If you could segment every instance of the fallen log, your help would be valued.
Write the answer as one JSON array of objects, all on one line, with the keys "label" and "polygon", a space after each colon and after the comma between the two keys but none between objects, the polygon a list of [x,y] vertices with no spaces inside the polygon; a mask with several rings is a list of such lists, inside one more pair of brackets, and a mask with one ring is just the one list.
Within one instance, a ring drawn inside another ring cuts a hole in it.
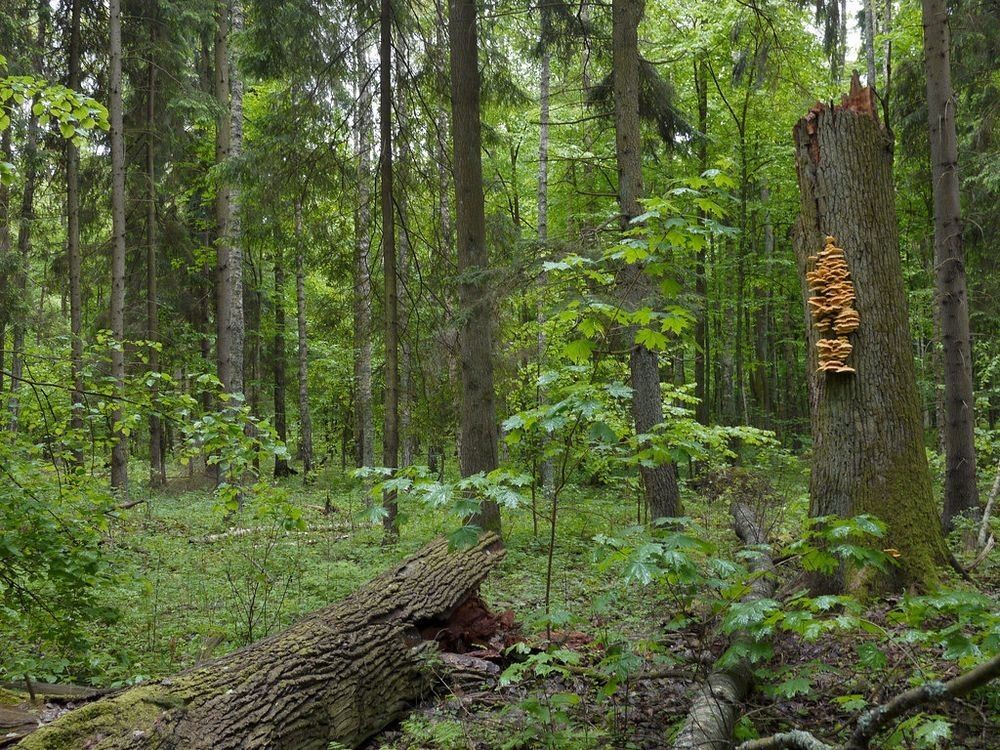
[{"label": "fallen log", "polygon": [[[733,731],[739,708],[749,693],[753,683],[752,665],[744,658],[726,668],[717,666],[698,689],[684,724],[673,743],[674,750],[729,750],[732,746]],[[744,603],[772,597],[776,585],[774,565],[769,554],[762,552],[751,561],[750,568],[753,575],[747,592],[741,599]],[[732,508],[734,532],[745,545],[756,546],[767,544],[766,534],[755,512],[745,504],[735,503]]]},{"label": "fallen log", "polygon": [[450,616],[473,594],[504,553],[498,536],[487,534],[475,546],[450,553],[447,540],[437,540],[391,570],[374,579],[345,600],[321,609],[287,630],[235,652],[157,683],[142,685],[74,710],[25,738],[18,747],[23,750],[153,750],[325,750],[333,741],[353,748],[402,715],[427,692],[434,681],[430,657],[437,652],[436,642],[422,639],[421,632],[446,630]]},{"label": "fallen log", "polygon": [[[317,526],[310,526],[300,529],[278,529],[272,526],[261,526],[241,528],[237,527],[231,528],[224,532],[220,532],[199,537],[191,538],[187,541],[191,544],[211,544],[225,540],[258,534],[280,534],[286,536],[294,534],[322,533],[332,531],[348,531],[343,525],[326,524]],[[347,535],[332,537],[336,540],[346,539]]]}]

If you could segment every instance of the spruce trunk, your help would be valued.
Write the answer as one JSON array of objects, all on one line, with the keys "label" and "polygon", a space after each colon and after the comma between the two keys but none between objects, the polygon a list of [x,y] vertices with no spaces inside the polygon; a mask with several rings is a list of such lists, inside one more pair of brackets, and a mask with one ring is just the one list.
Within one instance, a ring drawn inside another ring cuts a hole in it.
[{"label": "spruce trunk", "polygon": [[934,212],[934,234],[936,281],[940,316],[944,379],[944,423],[942,427],[946,462],[943,521],[949,530],[955,516],[977,507],[979,502],[976,472],[974,398],[970,325],[962,232],[957,138],[955,117],[956,97],[952,87],[950,65],[950,34],[947,3],[943,0],[923,0],[924,51]]},{"label": "spruce trunk", "polygon": [[[459,278],[460,321],[459,342],[461,369],[460,460],[462,477],[492,471],[498,465],[492,342],[493,330],[492,298],[486,278],[489,269],[482,172],[480,111],[480,75],[478,59],[476,4],[474,0],[451,0],[449,22],[452,117],[454,150],[453,165],[456,195],[456,224]],[[485,500],[473,521],[483,528],[499,532],[501,523],[498,504]]]},{"label": "spruce trunk", "polygon": [[[848,337],[853,348],[846,363],[856,372],[818,372],[817,341],[821,337],[807,309],[808,359],[814,459],[810,483],[810,513],[813,517],[831,515],[849,517],[867,512],[883,520],[889,529],[880,544],[900,552],[894,583],[929,583],[935,579],[935,565],[945,562],[947,553],[936,509],[924,446],[899,247],[892,174],[893,146],[890,136],[877,120],[870,89],[862,88],[855,76],[851,94],[837,107],[818,104],[794,128],[801,212],[796,231],[795,250],[804,299],[811,297],[806,278],[809,259],[823,249],[827,235],[844,251],[856,298],[853,304],[860,317],[859,328]],[[838,588],[846,583],[838,579],[831,584]]]}]

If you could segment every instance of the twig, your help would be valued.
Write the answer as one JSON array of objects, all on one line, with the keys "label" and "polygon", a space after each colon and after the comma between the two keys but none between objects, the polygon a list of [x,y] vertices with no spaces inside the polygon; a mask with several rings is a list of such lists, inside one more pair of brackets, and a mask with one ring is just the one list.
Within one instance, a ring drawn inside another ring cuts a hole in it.
[{"label": "twig", "polygon": [[901,693],[889,701],[866,712],[859,718],[849,739],[841,745],[830,745],[819,740],[809,732],[796,730],[742,743],[736,750],[866,750],[876,734],[885,729],[897,718],[925,704],[957,699],[1000,677],[1000,654],[969,671],[946,682],[932,681]]},{"label": "twig", "polygon": [[987,536],[989,529],[989,522],[992,509],[1000,491],[1000,463],[998,463],[996,476],[990,492],[986,506],[984,510],[982,519],[977,539],[977,545],[981,548],[987,544]]}]

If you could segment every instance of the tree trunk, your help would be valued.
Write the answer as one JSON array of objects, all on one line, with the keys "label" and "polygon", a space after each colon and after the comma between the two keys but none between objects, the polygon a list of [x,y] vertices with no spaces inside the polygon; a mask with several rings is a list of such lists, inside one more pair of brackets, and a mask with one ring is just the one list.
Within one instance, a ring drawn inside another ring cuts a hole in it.
[{"label": "tree trunk", "polygon": [[875,31],[876,27],[875,18],[875,0],[864,0],[865,31],[864,38],[864,46],[867,68],[867,85],[874,90],[877,88],[876,73],[875,46]]},{"label": "tree trunk", "polygon": [[[391,0],[380,0],[380,94],[379,103],[381,154],[381,205],[385,319],[385,339],[383,452],[382,465],[389,468],[396,468],[399,464],[399,334],[395,223],[393,199],[392,96],[392,33],[393,13]],[[386,492],[384,502],[387,513],[383,520],[386,537],[394,537],[398,534],[396,526],[397,505],[395,492]]]},{"label": "tree trunk", "polygon": [[[708,375],[710,371],[710,355],[708,313],[707,242],[697,251],[695,291],[698,302],[695,325],[695,350],[694,361],[695,395],[699,401],[696,407],[696,418],[702,424],[708,424],[710,412],[710,392]],[[708,169],[708,80],[704,55],[700,55],[695,63],[695,81],[697,94],[698,124],[698,149],[699,169],[702,174]]]},{"label": "tree trunk", "polygon": [[[125,275],[126,239],[125,186],[125,156],[123,122],[122,77],[122,36],[120,0],[110,0],[109,18],[110,36],[110,54],[109,109],[112,168],[112,238],[110,320],[113,343],[111,354],[111,377],[115,383],[116,395],[121,396],[124,390],[124,325],[126,280]],[[111,460],[111,487],[122,495],[127,495],[127,439],[121,430],[122,412],[120,406],[116,406],[112,415],[111,429],[113,444]]]},{"label": "tree trunk", "polygon": [[[236,179],[226,178],[218,184],[216,200],[217,258],[217,341],[216,348],[218,375],[225,392],[235,394],[243,392],[243,362],[244,324],[242,267],[243,261],[241,240],[238,185]],[[229,41],[230,33],[242,29],[242,9],[240,0],[219,0],[216,7],[217,19],[215,46],[215,91],[219,108],[216,138],[216,162],[220,164],[238,157],[242,147],[242,81],[233,62]]]},{"label": "tree trunk", "polygon": [[754,321],[754,367],[751,376],[751,386],[756,406],[759,411],[758,425],[770,430],[773,407],[771,390],[767,370],[771,357],[769,344],[770,304],[771,298],[770,287],[767,281],[770,275],[770,265],[773,257],[775,240],[769,205],[770,191],[765,182],[760,188],[759,192],[763,217],[763,243],[761,258],[764,271],[761,281],[757,283],[755,294],[757,305]]},{"label": "tree trunk", "polygon": [[458,607],[472,597],[489,572],[504,556],[498,538],[489,534],[474,546],[450,554],[446,540],[438,540],[366,585],[345,600],[315,612],[290,629],[214,661],[156,683],[141,686],[72,711],[21,741],[23,750],[88,747],[97,750],[324,750],[334,742],[353,747],[406,714],[412,704],[429,692],[436,679],[430,659],[437,650],[433,641],[422,639],[421,632],[444,630]]},{"label": "tree trunk", "polygon": [[[548,250],[548,183],[550,116],[551,56],[547,45],[550,28],[550,13],[543,11],[540,44],[542,48],[539,90],[539,113],[540,127],[537,208],[537,238],[543,259]],[[540,377],[545,362],[546,344],[544,307],[546,276],[544,272],[539,274],[537,285],[536,321],[537,331],[536,346],[537,372]],[[550,502],[555,492],[555,473],[552,458],[543,458],[539,466],[539,477],[544,499]],[[545,390],[540,384],[536,384],[536,403],[540,405],[545,402],[546,396]],[[544,437],[543,450],[549,439]]]},{"label": "tree trunk", "polygon": [[[803,297],[809,302],[807,266],[831,235],[844,250],[856,297],[854,307],[860,316],[859,328],[848,336],[853,349],[847,363],[855,372],[817,372],[817,342],[822,338],[815,325],[807,322],[813,445],[810,512],[811,516],[873,514],[887,523],[887,536],[879,543],[900,552],[894,584],[929,583],[936,578],[935,566],[946,560],[946,549],[937,516],[923,440],[918,395],[899,252],[892,174],[892,140],[877,119],[870,90],[862,88],[855,76],[850,96],[845,96],[842,105],[831,108],[818,103],[794,130],[801,202],[795,245]],[[845,581],[829,582],[839,588]]]},{"label": "tree trunk", "polygon": [[[274,425],[278,438],[286,445],[288,440],[287,426],[286,391],[287,386],[286,367],[286,319],[284,303],[285,299],[285,278],[284,255],[279,245],[274,262],[274,317],[275,325],[272,360],[273,368],[273,381]],[[278,457],[275,460],[274,477],[287,477],[293,473],[286,459]]]},{"label": "tree trunk", "polygon": [[[10,246],[10,189],[7,183],[0,181],[0,296],[0,345],[0,396],[4,392],[5,376],[6,332],[10,311],[10,294],[9,290],[11,265],[7,259],[11,259]],[[9,126],[0,135],[0,159],[9,163],[12,158],[11,131]],[[10,110],[5,106],[0,109],[0,113],[7,114]]]},{"label": "tree trunk", "polygon": [[971,365],[972,356],[961,216],[957,137],[955,119],[956,97],[952,87],[950,64],[950,34],[947,3],[943,0],[922,0],[924,35],[924,53],[935,226],[934,233],[936,279],[941,322],[944,369],[944,396],[945,420],[943,431],[946,460],[943,523],[950,530],[954,517],[976,507],[979,501],[976,474],[974,399]]},{"label": "tree trunk", "polygon": [[[639,74],[638,27],[644,8],[643,0],[613,0],[613,83],[615,110],[616,153],[619,179],[618,194],[621,227],[623,231],[629,228],[633,219],[641,213],[640,199],[643,189],[641,162],[641,135],[639,115]],[[637,434],[649,434],[663,419],[658,354],[635,341],[633,330],[629,335],[633,339],[629,363],[633,393],[632,412]],[[667,462],[657,467],[640,467],[646,502],[652,519],[680,514],[680,501],[674,465]],[[628,306],[633,309],[640,307],[651,295],[650,284],[639,264],[629,264],[621,271],[619,284]]]},{"label": "tree trunk", "polygon": [[396,76],[396,105],[398,157],[395,161],[398,179],[395,184],[399,186],[394,196],[400,231],[397,236],[397,287],[402,291],[397,296],[397,309],[399,340],[399,436],[402,466],[408,466],[416,462],[417,436],[413,426],[413,412],[415,403],[412,335],[409,329],[411,306],[414,295],[409,292],[411,251],[408,195],[411,188],[410,179],[413,153],[408,141],[412,135],[406,85],[408,68],[404,49],[399,50],[395,60]]},{"label": "tree trunk", "polygon": [[[363,35],[360,31],[354,50],[356,84],[358,88],[358,101],[355,119],[355,128],[358,141],[357,171],[358,205],[355,214],[354,295],[354,336],[355,434],[356,463],[358,467],[374,466],[374,428],[372,408],[372,290],[370,265],[371,231],[370,179],[371,169],[371,100],[368,91],[368,78],[367,51]],[[358,20],[358,29],[363,29],[363,22]]]},{"label": "tree trunk", "polygon": [[[26,303],[28,292],[28,276],[31,265],[31,243],[35,220],[35,208],[34,197],[39,175],[39,162],[38,147],[39,133],[38,116],[34,110],[34,104],[38,102],[38,97],[34,97],[28,116],[27,133],[23,150],[24,170],[24,183],[18,227],[17,254],[19,267],[15,274],[14,306],[17,311],[13,317],[9,411],[9,426],[12,431],[17,431],[20,411],[19,391],[23,376],[25,335],[28,310]],[[46,34],[49,17],[49,3],[42,1],[38,7],[38,24],[35,41],[36,47],[33,64],[36,74],[42,74],[42,51],[45,47]]]},{"label": "tree trunk", "polygon": [[[155,145],[157,64],[150,58],[147,70],[146,152],[146,172],[148,192],[146,216],[147,246],[146,250],[147,294],[147,339],[151,342],[157,342],[159,337],[158,312],[156,224],[157,218],[155,168]],[[166,483],[166,467],[162,451],[163,440],[162,423],[154,408],[149,421],[150,486],[161,486]],[[155,17],[150,20],[150,56],[157,42],[159,20]],[[153,346],[149,353],[149,371],[155,373],[159,371],[159,351]],[[151,396],[155,404],[158,388],[154,380]]]},{"label": "tree trunk", "polygon": [[[497,439],[492,353],[493,322],[491,289],[485,277],[489,269],[481,159],[480,90],[475,0],[451,0],[449,22],[452,119],[454,148],[453,165],[455,183],[460,315],[459,343],[461,367],[460,460],[462,477],[491,471],[497,467]],[[483,501],[480,511],[472,520],[481,527],[499,533],[501,526],[499,507],[494,501]]]},{"label": "tree trunk", "polygon": [[300,437],[299,444],[299,454],[302,465],[303,482],[307,481],[312,470],[313,450],[313,440],[311,414],[309,402],[308,373],[308,348],[305,291],[305,243],[303,235],[301,203],[297,202],[295,216],[296,246],[296,300],[298,345],[297,349],[298,365],[298,398]]}]

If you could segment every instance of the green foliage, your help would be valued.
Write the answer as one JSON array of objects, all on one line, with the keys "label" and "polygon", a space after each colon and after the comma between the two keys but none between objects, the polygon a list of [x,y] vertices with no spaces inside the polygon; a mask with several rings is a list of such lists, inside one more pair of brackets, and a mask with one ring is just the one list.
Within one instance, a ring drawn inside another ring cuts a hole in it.
[{"label": "green foliage", "polygon": [[97,480],[81,472],[66,474],[45,455],[45,446],[31,446],[8,431],[0,433],[0,465],[4,477],[0,485],[0,629],[6,634],[0,645],[0,674],[30,676],[34,679],[54,681],[91,669],[90,650],[95,643],[94,630],[115,618],[116,610],[100,601],[100,591],[114,582],[112,562],[104,546],[114,502],[103,481]]}]

